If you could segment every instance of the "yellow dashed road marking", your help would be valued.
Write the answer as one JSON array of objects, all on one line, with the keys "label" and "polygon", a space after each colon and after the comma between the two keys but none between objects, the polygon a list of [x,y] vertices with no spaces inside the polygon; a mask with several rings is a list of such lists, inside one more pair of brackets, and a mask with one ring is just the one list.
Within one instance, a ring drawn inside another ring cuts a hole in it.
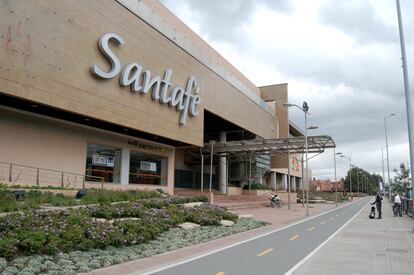
[{"label": "yellow dashed road marking", "polygon": [[226,273],[222,272],[217,272],[216,275],[224,275]]},{"label": "yellow dashed road marking", "polygon": [[272,250],[273,252],[273,248],[269,248],[271,249],[268,249],[256,255],[259,256],[257,257],[263,256],[271,252]]},{"label": "yellow dashed road marking", "polygon": [[296,235],[292,237],[288,240],[294,240],[299,238],[299,235]]},{"label": "yellow dashed road marking", "polygon": [[326,222],[327,221],[323,221],[319,224],[325,224]]},{"label": "yellow dashed road marking", "polygon": [[307,230],[308,231],[312,231],[316,228],[312,227]]}]

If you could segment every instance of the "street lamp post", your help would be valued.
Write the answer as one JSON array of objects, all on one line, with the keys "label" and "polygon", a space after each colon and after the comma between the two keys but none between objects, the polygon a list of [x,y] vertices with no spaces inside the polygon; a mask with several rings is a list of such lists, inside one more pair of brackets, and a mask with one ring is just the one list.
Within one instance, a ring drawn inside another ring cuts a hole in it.
[{"label": "street lamp post", "polygon": [[[211,156],[210,167],[210,172],[209,187],[209,191],[211,197],[212,187],[212,175],[213,161],[214,151],[213,153],[215,142],[216,144],[215,140],[211,140],[210,142],[211,146],[211,154],[210,158]],[[201,176],[203,176],[202,174]]]},{"label": "street lamp post", "polygon": [[359,198],[360,189],[359,186],[360,186],[359,183],[359,169],[360,168],[356,167],[356,170],[357,174],[356,172],[357,180],[357,192]]},{"label": "street lamp post", "polygon": [[350,174],[350,191],[352,197],[352,166],[351,162],[352,162],[351,158],[343,154],[339,156],[342,157],[349,159],[347,160],[349,160]]},{"label": "street lamp post", "polygon": [[307,124],[307,113],[309,109],[309,108],[306,102],[303,102],[303,108],[305,120],[305,151],[306,167],[306,171],[305,176],[306,174],[306,181],[305,181],[307,185],[306,194],[306,216],[309,216],[309,207],[308,203],[309,195],[309,182],[308,175],[309,177],[308,168],[308,148],[307,129],[308,131]]},{"label": "street lamp post", "polygon": [[385,179],[384,164],[384,158],[383,149],[384,149],[382,146],[381,150],[382,156],[382,182],[383,186],[382,187],[385,193]]},{"label": "street lamp post", "polygon": [[389,158],[388,142],[387,133],[387,128],[386,119],[391,117],[396,115],[394,114],[387,115],[389,116],[384,117],[384,122],[385,136],[386,146],[387,164],[388,179],[389,193],[389,200],[391,203],[391,182],[390,175]]},{"label": "street lamp post", "polygon": [[413,125],[414,121],[413,114],[413,96],[410,92],[410,87],[408,73],[406,52],[405,45],[405,40],[403,28],[401,12],[400,5],[400,1],[396,0],[399,30],[400,38],[401,56],[403,72],[404,83],[405,97],[406,108],[407,114],[408,134],[409,140],[410,160],[411,180],[411,185],[412,193],[414,193],[414,183],[413,170],[414,164],[413,166],[414,158],[414,129]]},{"label": "street lamp post", "polygon": [[337,155],[341,155],[343,153],[337,152],[336,151],[335,147],[334,149],[334,168],[335,174],[334,172],[335,180],[335,197],[336,207],[338,207],[338,185],[337,178],[336,161],[336,157]]},{"label": "street lamp post", "polygon": [[[309,208],[308,204],[309,192],[308,171],[308,142],[307,133],[308,129],[307,124],[307,117],[309,108],[307,102],[303,102],[303,103],[302,107],[299,107],[299,106],[295,104],[285,103],[282,105],[285,107],[293,107],[293,106],[298,108],[304,112],[305,126],[305,151],[306,169],[304,182],[307,184],[306,193],[306,216],[309,216]],[[316,129],[316,127],[309,127],[309,129],[312,128],[312,129]]]}]

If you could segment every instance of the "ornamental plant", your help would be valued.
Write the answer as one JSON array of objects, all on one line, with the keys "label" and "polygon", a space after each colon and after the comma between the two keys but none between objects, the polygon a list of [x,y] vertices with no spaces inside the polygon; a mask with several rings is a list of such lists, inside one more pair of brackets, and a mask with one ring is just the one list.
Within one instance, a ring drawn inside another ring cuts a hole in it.
[{"label": "ornamental plant", "polygon": [[55,255],[61,252],[68,252],[77,250],[86,251],[93,249],[100,249],[110,246],[117,247],[134,245],[144,243],[154,239],[162,233],[184,222],[193,222],[203,225],[218,225],[222,219],[236,220],[237,216],[228,212],[223,208],[207,204],[191,208],[186,208],[181,204],[195,200],[190,198],[168,197],[141,200],[110,205],[106,204],[74,209],[43,211],[32,210],[21,213],[15,213],[0,217],[0,257],[8,259],[21,255],[32,255],[36,254]]}]

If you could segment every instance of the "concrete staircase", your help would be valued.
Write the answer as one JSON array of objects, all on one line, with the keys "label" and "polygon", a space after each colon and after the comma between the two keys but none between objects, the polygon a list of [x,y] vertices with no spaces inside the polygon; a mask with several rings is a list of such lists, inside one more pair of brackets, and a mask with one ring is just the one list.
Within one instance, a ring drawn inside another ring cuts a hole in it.
[{"label": "concrete staircase", "polygon": [[[224,195],[217,191],[213,189],[213,203],[227,208],[229,210],[243,209],[252,208],[257,208],[270,206],[269,195]],[[203,194],[200,190],[186,189],[174,189],[174,194],[180,196],[185,196],[206,195],[210,200],[210,196],[207,189]],[[277,193],[282,200],[286,206],[288,196],[286,192],[281,191]],[[291,203],[296,203],[296,193],[291,193]]]},{"label": "concrete staircase", "polygon": [[263,196],[247,196],[249,195],[231,196],[219,195],[214,197],[214,204],[225,207],[229,210],[243,209],[252,208],[257,208],[264,207],[269,205],[269,200],[267,195]]}]

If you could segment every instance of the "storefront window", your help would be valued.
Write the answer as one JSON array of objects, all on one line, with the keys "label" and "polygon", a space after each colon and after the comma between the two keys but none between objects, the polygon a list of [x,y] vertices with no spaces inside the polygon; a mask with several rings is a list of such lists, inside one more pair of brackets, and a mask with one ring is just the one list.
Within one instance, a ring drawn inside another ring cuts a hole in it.
[{"label": "storefront window", "polygon": [[92,144],[88,144],[87,149],[86,174],[87,175],[92,177],[86,178],[86,180],[91,181],[101,181],[98,177],[103,178],[103,182],[110,182],[119,183],[120,181],[121,149],[103,145]]},{"label": "storefront window", "polygon": [[154,156],[152,155],[136,152],[131,151],[130,158],[130,165],[129,184],[139,184],[162,185],[167,185],[168,160],[167,157]]}]

